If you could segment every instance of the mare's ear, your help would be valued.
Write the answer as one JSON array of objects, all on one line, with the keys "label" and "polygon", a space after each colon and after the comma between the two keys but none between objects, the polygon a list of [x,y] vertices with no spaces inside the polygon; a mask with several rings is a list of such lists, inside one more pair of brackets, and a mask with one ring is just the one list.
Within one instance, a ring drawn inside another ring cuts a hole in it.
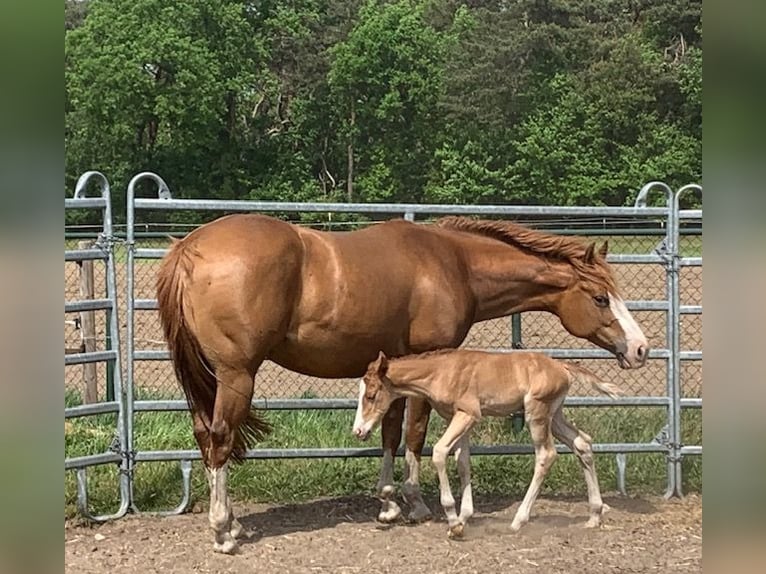
[{"label": "mare's ear", "polygon": [[605,240],[604,242],[599,249],[599,255],[604,259],[606,258],[608,251],[608,240]]},{"label": "mare's ear", "polygon": [[382,377],[386,374],[388,369],[389,363],[388,359],[384,353],[381,350],[378,357],[376,361],[376,370],[378,374]]},{"label": "mare's ear", "polygon": [[595,242],[591,242],[587,247],[583,257],[583,259],[586,264],[590,264],[594,263],[595,259]]}]

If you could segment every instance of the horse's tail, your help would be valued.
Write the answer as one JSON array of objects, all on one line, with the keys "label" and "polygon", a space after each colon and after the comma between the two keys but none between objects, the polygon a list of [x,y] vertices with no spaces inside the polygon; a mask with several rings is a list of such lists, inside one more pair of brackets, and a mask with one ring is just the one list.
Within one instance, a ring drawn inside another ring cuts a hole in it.
[{"label": "horse's tail", "polygon": [[[157,281],[157,296],[161,323],[170,352],[176,376],[183,390],[190,410],[199,414],[206,426],[212,424],[216,393],[217,380],[213,367],[205,356],[198,339],[190,329],[187,320],[188,304],[185,299],[186,283],[189,277],[193,263],[191,246],[184,240],[175,240],[170,250],[162,262]],[[252,410],[236,432],[231,457],[236,461],[243,460],[246,450],[255,442],[267,434],[271,429],[269,424],[261,418],[255,410]]]},{"label": "horse's tail", "polygon": [[621,388],[614,384],[602,381],[599,377],[589,370],[577,364],[565,362],[564,365],[570,375],[570,382],[586,383],[591,385],[595,389],[613,399],[625,395]]}]

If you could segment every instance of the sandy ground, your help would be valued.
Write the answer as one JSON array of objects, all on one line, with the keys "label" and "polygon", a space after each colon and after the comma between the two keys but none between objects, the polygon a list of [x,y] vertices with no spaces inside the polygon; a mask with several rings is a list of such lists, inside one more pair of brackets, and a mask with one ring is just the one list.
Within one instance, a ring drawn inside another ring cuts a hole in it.
[{"label": "sandy ground", "polygon": [[[197,512],[176,517],[131,516],[112,523],[95,526],[65,524],[66,571],[73,574],[161,572],[166,573],[362,573],[404,572],[411,573],[473,572],[556,573],[672,573],[701,571],[702,537],[702,496],[690,495],[683,500],[666,501],[659,497],[626,498],[606,495],[605,500],[611,507],[600,530],[583,529],[587,514],[586,499],[545,498],[537,501],[531,521],[517,534],[509,529],[519,499],[479,498],[476,502],[477,513],[469,523],[463,541],[448,540],[442,512],[434,521],[423,524],[384,526],[374,520],[379,505],[374,498],[360,496],[330,499],[292,505],[235,504],[235,511],[252,535],[243,541],[237,555],[227,556],[212,553],[212,536],[205,513]],[[432,509],[438,508],[438,501],[428,500]]]}]

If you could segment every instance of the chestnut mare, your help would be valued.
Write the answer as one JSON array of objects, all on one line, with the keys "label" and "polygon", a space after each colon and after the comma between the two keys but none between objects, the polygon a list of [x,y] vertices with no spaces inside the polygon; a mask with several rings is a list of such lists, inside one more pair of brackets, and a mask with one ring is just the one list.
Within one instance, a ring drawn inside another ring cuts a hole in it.
[{"label": "chestnut mare", "polygon": [[[199,228],[172,246],[159,271],[157,292],[160,316],[176,373],[189,403],[195,435],[207,470],[210,487],[210,524],[215,534],[214,550],[227,553],[234,551],[241,527],[233,515],[226,487],[228,459],[240,460],[251,443],[269,429],[251,409],[255,373],[266,358],[293,371],[324,378],[361,377],[381,350],[391,357],[460,346],[473,323],[522,311],[541,310],[557,314],[566,330],[612,352],[623,369],[643,366],[649,352],[646,339],[620,297],[609,266],[605,263],[606,243],[600,251],[573,238],[554,236],[507,222],[448,217],[426,226],[397,219],[352,232],[319,232],[264,216],[239,214],[223,217]],[[418,471],[431,406],[423,399],[408,399],[404,496],[414,509],[410,518],[419,519],[431,515],[419,494]],[[378,491],[383,501],[382,520],[395,520],[401,511],[393,500],[393,457],[400,443],[405,404],[403,398],[393,404],[382,425],[384,457]]]},{"label": "chestnut mare", "polygon": [[[364,392],[359,401],[363,422],[355,431],[356,436],[365,441],[397,397],[419,397],[427,400],[439,414],[450,423],[434,447],[432,459],[439,478],[442,505],[448,520],[450,537],[462,537],[465,525],[474,512],[470,473],[469,433],[483,416],[508,416],[523,408],[535,451],[535,462],[533,478],[511,524],[512,530],[517,531],[527,522],[546,475],[557,457],[553,436],[567,445],[578,458],[583,469],[588,492],[590,515],[585,527],[592,528],[600,526],[604,509],[593,458],[591,437],[578,429],[563,415],[563,405],[571,384],[578,382],[590,384],[594,389],[615,399],[624,393],[617,386],[600,380],[590,371],[574,364],[557,361],[541,353],[519,351],[506,354],[459,349],[438,351],[389,360],[382,352],[363,377]],[[446,469],[446,459],[454,448],[462,490],[460,513],[458,517]]]}]

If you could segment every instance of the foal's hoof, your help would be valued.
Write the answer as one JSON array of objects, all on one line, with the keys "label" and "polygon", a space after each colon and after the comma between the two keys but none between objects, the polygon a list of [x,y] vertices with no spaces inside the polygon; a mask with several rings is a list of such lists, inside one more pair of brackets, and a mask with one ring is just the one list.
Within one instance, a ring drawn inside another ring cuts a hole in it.
[{"label": "foal's hoof", "polygon": [[585,523],[584,528],[589,529],[599,528],[602,524],[601,518],[599,517],[590,517],[588,521]]},{"label": "foal's hoof", "polygon": [[432,519],[432,513],[427,507],[423,506],[422,508],[416,508],[411,511],[408,516],[408,521],[411,523],[420,523],[428,521]]},{"label": "foal's hoof", "polygon": [[213,548],[214,552],[231,555],[234,554],[238,546],[236,541],[232,539],[228,539],[221,543],[215,542]]},{"label": "foal's hoof", "polygon": [[451,539],[459,539],[463,537],[464,533],[464,525],[460,523],[450,527],[448,533],[448,537]]},{"label": "foal's hoof", "polygon": [[384,509],[379,512],[378,517],[378,521],[382,523],[392,523],[398,520],[401,515],[401,509],[397,503],[393,501],[387,501],[384,506]]}]

